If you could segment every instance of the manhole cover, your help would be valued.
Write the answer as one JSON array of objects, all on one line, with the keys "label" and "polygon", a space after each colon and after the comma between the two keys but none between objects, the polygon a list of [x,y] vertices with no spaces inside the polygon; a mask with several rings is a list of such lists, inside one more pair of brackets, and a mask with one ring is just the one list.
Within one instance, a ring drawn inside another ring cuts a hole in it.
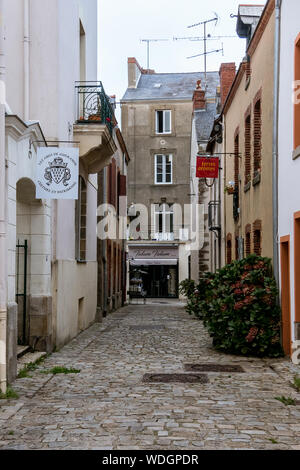
[{"label": "manhole cover", "polygon": [[202,384],[208,383],[208,377],[204,374],[188,374],[172,373],[167,374],[145,374],[143,377],[143,382],[150,383],[204,383]]},{"label": "manhole cover", "polygon": [[241,366],[237,365],[219,364],[207,363],[205,364],[185,364],[184,369],[189,372],[232,372],[232,373],[236,372],[240,373],[244,372],[244,370]]},{"label": "manhole cover", "polygon": [[163,329],[166,327],[163,325],[133,325],[129,328],[136,330],[156,330]]}]

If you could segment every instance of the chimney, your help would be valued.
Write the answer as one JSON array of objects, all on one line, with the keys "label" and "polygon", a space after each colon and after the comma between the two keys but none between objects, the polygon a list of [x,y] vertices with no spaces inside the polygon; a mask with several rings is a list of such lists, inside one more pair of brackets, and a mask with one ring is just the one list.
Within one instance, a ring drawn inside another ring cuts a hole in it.
[{"label": "chimney", "polygon": [[204,91],[201,87],[201,80],[198,80],[197,83],[195,91],[194,89],[193,98],[193,107],[194,111],[197,110],[203,109],[204,111],[206,108],[206,104],[205,89]]},{"label": "chimney", "polygon": [[221,104],[222,108],[223,107],[234,80],[235,78],[236,72],[236,68],[235,63],[222,63],[219,71],[220,79]]},{"label": "chimney", "polygon": [[143,69],[138,62],[135,57],[129,57],[128,60],[128,88],[136,88],[141,74],[155,74],[155,71],[151,69]]},{"label": "chimney", "polygon": [[129,57],[128,60],[128,87],[131,88],[136,88],[141,74],[142,73],[142,69],[135,57]]}]

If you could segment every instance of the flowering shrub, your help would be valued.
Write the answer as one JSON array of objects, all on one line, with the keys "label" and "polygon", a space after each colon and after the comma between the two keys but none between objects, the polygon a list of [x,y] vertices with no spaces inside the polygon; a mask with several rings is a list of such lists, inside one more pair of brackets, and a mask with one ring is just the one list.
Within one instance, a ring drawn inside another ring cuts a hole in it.
[{"label": "flowering shrub", "polygon": [[276,301],[278,292],[275,280],[272,274],[271,260],[253,254],[240,261],[235,261],[221,269],[215,274],[206,274],[197,286],[186,294],[188,298],[187,311],[203,320],[205,326],[213,339],[213,345],[219,350],[230,353],[235,354],[276,357],[282,355],[282,349],[280,343],[280,310]]}]

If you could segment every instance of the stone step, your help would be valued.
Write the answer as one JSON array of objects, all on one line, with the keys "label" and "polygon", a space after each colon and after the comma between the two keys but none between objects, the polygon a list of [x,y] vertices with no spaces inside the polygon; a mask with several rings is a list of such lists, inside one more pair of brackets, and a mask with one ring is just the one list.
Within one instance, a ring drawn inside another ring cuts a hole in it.
[{"label": "stone step", "polygon": [[18,359],[25,355],[26,354],[31,351],[31,347],[27,345],[23,346],[19,345],[17,347],[17,357]]},{"label": "stone step", "polygon": [[19,373],[20,370],[24,368],[27,364],[32,363],[34,363],[39,359],[46,356],[48,354],[45,352],[29,352],[27,353],[18,359],[17,364],[17,372]]}]

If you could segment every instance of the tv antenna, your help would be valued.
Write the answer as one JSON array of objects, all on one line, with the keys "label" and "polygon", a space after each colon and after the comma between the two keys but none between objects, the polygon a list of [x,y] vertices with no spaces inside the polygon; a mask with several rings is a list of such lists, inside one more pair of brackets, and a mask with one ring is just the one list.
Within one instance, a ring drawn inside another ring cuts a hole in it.
[{"label": "tv antenna", "polygon": [[193,58],[214,53],[222,52],[222,55],[224,55],[224,51],[223,44],[222,42],[222,48],[220,49],[218,49],[195,55],[187,57],[187,59]]},{"label": "tv antenna", "polygon": [[[219,20],[219,18],[218,14],[214,12],[215,16],[216,17],[194,24],[187,27],[191,28],[203,25],[203,37],[202,39],[204,43],[204,54],[200,54],[204,56],[204,67],[205,83],[205,87],[207,83],[207,57],[208,53],[214,52],[216,51],[213,51],[207,52],[207,41],[210,36],[207,35],[207,24],[213,22],[215,22],[215,26],[216,26]],[[223,45],[222,48],[223,50]]]},{"label": "tv antenna", "polygon": [[147,44],[147,69],[151,68],[150,67],[149,65],[150,55],[150,42],[154,42],[169,41],[169,39],[142,39],[139,41],[144,42],[148,43]]},{"label": "tv antenna", "polygon": [[[198,41],[203,41],[206,39],[203,37],[196,36],[192,36],[190,37],[173,37],[173,41],[181,40]],[[219,40],[225,38],[235,38],[235,40],[237,36],[235,35],[225,35],[211,36],[209,33],[207,36],[207,40]]]}]

